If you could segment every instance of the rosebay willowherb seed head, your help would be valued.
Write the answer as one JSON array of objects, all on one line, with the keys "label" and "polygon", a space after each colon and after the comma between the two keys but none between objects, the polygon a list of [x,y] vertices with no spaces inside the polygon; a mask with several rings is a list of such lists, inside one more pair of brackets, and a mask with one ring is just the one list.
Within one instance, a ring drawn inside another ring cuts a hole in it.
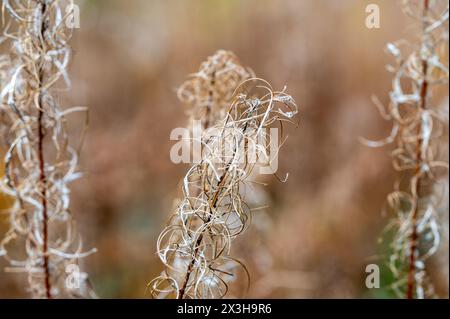
[{"label": "rosebay willowherb seed head", "polygon": [[434,296],[434,291],[426,271],[426,260],[436,252],[440,242],[438,208],[440,195],[445,184],[440,182],[443,174],[448,176],[448,163],[439,150],[442,142],[440,138],[445,131],[445,118],[433,98],[439,85],[448,85],[448,28],[449,10],[448,1],[416,0],[418,1],[403,1],[403,8],[406,14],[416,19],[421,29],[419,43],[413,44],[403,40],[396,43],[389,43],[387,49],[395,59],[395,65],[387,67],[394,75],[389,105],[385,108],[378,100],[374,100],[383,117],[394,124],[391,133],[386,139],[377,142],[364,141],[368,146],[377,147],[392,143],[395,147],[392,152],[393,166],[401,175],[401,181],[393,192],[388,197],[388,205],[394,216],[388,228],[395,233],[391,244],[392,252],[389,261],[389,265],[396,279],[392,286],[399,296],[410,298],[422,298]]},{"label": "rosebay willowherb seed head", "polygon": [[183,199],[160,236],[157,243],[158,255],[166,268],[162,274],[149,283],[153,296],[159,298],[221,298],[226,295],[229,283],[236,278],[237,266],[241,266],[246,270],[242,263],[230,255],[232,241],[245,230],[251,218],[251,208],[247,205],[245,196],[241,192],[242,185],[250,181],[249,177],[256,164],[248,160],[249,145],[254,144],[263,154],[267,151],[266,147],[271,141],[262,142],[261,137],[270,138],[266,131],[278,123],[289,122],[298,112],[297,106],[293,98],[283,91],[274,91],[266,81],[253,78],[243,82],[236,88],[231,102],[227,108],[225,116],[214,127],[215,134],[210,134],[205,142],[206,148],[199,163],[193,164],[186,174],[183,181]]},{"label": "rosebay willowherb seed head", "polygon": [[9,210],[10,229],[0,244],[0,254],[9,261],[9,272],[23,272],[27,274],[29,285],[28,289],[34,298],[79,297],[95,297],[85,273],[80,270],[79,259],[92,253],[96,250],[83,251],[82,241],[76,229],[76,224],[70,210],[70,191],[69,184],[82,175],[78,170],[78,150],[70,145],[66,128],[66,122],[72,113],[88,111],[84,107],[62,108],[54,94],[57,86],[65,85],[70,86],[67,68],[71,55],[69,43],[73,30],[64,22],[73,4],[71,0],[3,0],[3,12],[9,13],[4,18],[4,40],[10,44],[10,53],[4,58],[8,63],[1,63],[1,110],[3,119],[8,128],[5,137],[8,148],[5,158],[5,175],[0,184],[1,191],[10,196],[14,201]]}]

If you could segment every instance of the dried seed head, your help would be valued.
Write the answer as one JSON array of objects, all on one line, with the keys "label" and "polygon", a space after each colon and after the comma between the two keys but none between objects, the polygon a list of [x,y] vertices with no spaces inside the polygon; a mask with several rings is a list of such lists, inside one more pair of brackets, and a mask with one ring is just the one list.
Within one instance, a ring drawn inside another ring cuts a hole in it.
[{"label": "dried seed head", "polygon": [[[8,145],[8,149],[5,159],[6,170],[0,184],[0,190],[13,198],[14,202],[10,210],[10,230],[1,242],[0,251],[10,263],[9,271],[28,273],[29,289],[34,298],[73,297],[90,297],[95,296],[89,284],[86,274],[78,270],[79,259],[92,253],[96,250],[84,251],[70,209],[70,194],[69,183],[81,177],[77,167],[78,153],[69,143],[65,125],[67,115],[76,112],[86,112],[86,108],[78,107],[67,109],[62,109],[53,93],[56,85],[62,82],[70,86],[67,70],[71,52],[68,42],[72,34],[72,30],[66,26],[63,20],[67,13],[66,9],[72,5],[72,0],[35,0],[15,1],[3,0],[3,10],[9,14],[5,23],[4,39],[11,43],[9,55],[0,62],[1,95],[0,96],[2,117],[8,128],[5,137]],[[16,254],[12,247],[22,247],[21,254]]]},{"label": "dried seed head", "polygon": [[227,109],[225,117],[214,126],[205,142],[206,146],[200,163],[194,164],[189,170],[184,178],[183,187],[184,198],[169,221],[167,226],[158,239],[158,254],[166,269],[161,275],[149,283],[153,296],[160,298],[168,297],[181,298],[223,298],[228,291],[228,283],[236,277],[236,265],[245,267],[237,260],[230,256],[231,242],[246,228],[251,217],[250,210],[241,191],[242,184],[249,182],[249,176],[255,166],[248,158],[249,145],[254,144],[262,153],[267,152],[270,136],[265,131],[278,122],[288,121],[298,113],[294,99],[283,91],[275,92],[265,80],[252,78],[242,82],[235,90],[234,97]]},{"label": "dried seed head", "polygon": [[388,263],[397,281],[392,286],[399,295],[409,298],[423,298],[433,296],[434,292],[425,270],[426,260],[436,252],[440,239],[437,211],[438,200],[436,195],[442,193],[437,186],[443,186],[438,181],[442,176],[442,170],[448,172],[448,162],[439,158],[440,137],[445,130],[445,118],[433,104],[432,96],[437,86],[448,83],[448,62],[444,61],[448,53],[448,27],[449,9],[447,1],[404,1],[404,12],[420,21],[422,31],[420,44],[416,46],[403,41],[388,44],[387,49],[395,58],[396,65],[387,67],[394,75],[392,91],[390,93],[390,103],[386,109],[377,99],[376,105],[385,119],[393,122],[393,128],[390,136],[381,141],[363,141],[372,148],[394,143],[395,147],[392,153],[394,169],[402,173],[400,177],[404,182],[388,198],[389,207],[395,216],[387,229],[394,229],[394,237],[392,243],[392,254]]}]

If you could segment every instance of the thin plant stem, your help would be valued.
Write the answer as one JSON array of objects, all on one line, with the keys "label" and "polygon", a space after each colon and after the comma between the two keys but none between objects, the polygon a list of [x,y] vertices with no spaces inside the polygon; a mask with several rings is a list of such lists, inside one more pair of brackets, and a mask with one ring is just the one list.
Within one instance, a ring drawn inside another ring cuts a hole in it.
[{"label": "thin plant stem", "polygon": [[[45,169],[44,150],[44,146],[43,146],[45,135],[43,124],[44,110],[42,90],[42,85],[45,75],[44,66],[44,62],[42,60],[39,71],[39,86],[38,125],[38,152],[40,176],[42,210],[43,218],[42,222],[43,226],[43,266],[44,270],[45,292],[47,299],[52,299],[51,290],[49,262],[48,247],[48,223],[47,200],[47,186]],[[46,26],[45,18],[46,10],[46,4],[45,1],[41,3],[41,29],[40,33],[42,39],[41,46],[42,51],[45,50],[44,46]]]},{"label": "thin plant stem", "polygon": [[192,165],[183,179],[183,199],[179,204],[176,211],[170,218],[167,226],[159,236],[157,245],[159,257],[166,267],[162,274],[148,284],[151,288],[152,295],[159,298],[173,296],[178,299],[205,298],[222,298],[227,294],[230,282],[236,279],[238,267],[242,267],[249,278],[248,271],[242,262],[230,256],[232,242],[247,228],[252,213],[240,188],[249,181],[249,177],[257,163],[252,161],[255,157],[253,151],[258,151],[258,157],[270,162],[269,150],[273,151],[270,143],[277,143],[268,132],[275,123],[289,122],[297,114],[298,109],[294,99],[283,91],[273,91],[269,83],[259,78],[251,78],[244,81],[236,88],[232,99],[224,113],[224,118],[211,127],[210,135],[202,136],[204,150],[201,154],[201,161]]},{"label": "thin plant stem", "polygon": [[[417,167],[415,171],[415,176],[418,176],[415,186],[415,202],[412,220],[412,230],[410,238],[410,247],[408,281],[406,295],[406,299],[414,299],[414,292],[415,280],[414,278],[416,270],[415,263],[416,262],[415,258],[416,254],[418,237],[417,226],[419,207],[419,202],[422,180],[421,174],[422,150],[423,148],[422,127],[418,125],[418,136],[419,136],[416,149],[416,163]],[[419,112],[425,111],[427,107],[426,103],[428,92],[428,83],[427,79],[428,65],[427,59],[422,59],[422,74],[423,80],[420,89],[420,93]],[[423,12],[422,16],[423,20],[423,32],[426,32],[427,25],[426,20],[428,15],[429,5],[429,0],[424,0],[423,6]]]}]

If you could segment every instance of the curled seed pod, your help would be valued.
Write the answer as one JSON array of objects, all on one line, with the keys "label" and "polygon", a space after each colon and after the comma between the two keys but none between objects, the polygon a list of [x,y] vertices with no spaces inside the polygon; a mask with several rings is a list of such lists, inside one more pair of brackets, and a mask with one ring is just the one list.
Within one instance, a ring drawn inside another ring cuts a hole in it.
[{"label": "curled seed pod", "polygon": [[399,171],[401,180],[397,189],[388,196],[388,204],[395,216],[387,229],[394,229],[394,234],[389,265],[396,279],[393,287],[399,296],[410,298],[425,298],[434,296],[433,287],[426,273],[426,260],[436,252],[440,241],[439,226],[437,211],[438,199],[445,186],[440,181],[445,173],[448,177],[448,162],[439,158],[440,138],[444,131],[445,117],[433,103],[432,97],[438,86],[448,84],[448,65],[445,61],[445,56],[448,56],[448,25],[449,9],[447,1],[420,0],[422,1],[404,1],[404,12],[418,20],[421,26],[421,40],[417,46],[403,41],[388,44],[387,49],[395,58],[397,65],[387,68],[394,73],[393,86],[390,96],[390,104],[386,109],[377,99],[375,102],[384,118],[393,122],[393,128],[389,137],[379,142],[365,141],[370,147],[378,147],[388,144],[396,145],[392,153],[394,168]]},{"label": "curled seed pod", "polygon": [[229,278],[235,276],[236,265],[243,265],[230,255],[232,241],[245,230],[251,217],[250,210],[240,190],[243,184],[249,182],[249,177],[257,163],[255,159],[269,159],[270,145],[279,141],[273,141],[267,131],[277,123],[290,122],[291,118],[297,114],[298,110],[293,98],[283,91],[273,91],[269,83],[263,80],[254,78],[245,81],[236,89],[234,96],[224,118],[210,129],[204,143],[201,161],[191,166],[183,180],[183,199],[158,239],[157,248],[158,255],[166,268],[162,274],[148,284],[154,297],[169,297],[181,299],[190,298],[222,298],[227,294]]},{"label": "curled seed pod", "polygon": [[14,272],[23,272],[28,274],[29,290],[34,298],[96,297],[85,274],[79,270],[79,259],[93,253],[94,249],[86,252],[82,251],[82,241],[78,233],[70,208],[70,194],[69,183],[79,178],[81,174],[77,171],[78,151],[69,144],[66,128],[67,116],[75,112],[87,113],[85,107],[62,109],[53,93],[58,83],[65,83],[68,88],[70,83],[67,71],[71,50],[68,43],[72,34],[72,29],[67,27],[64,20],[73,5],[72,0],[3,0],[3,11],[9,13],[5,20],[4,35],[6,40],[11,42],[6,72],[2,74],[1,101],[1,108],[8,126],[7,138],[8,150],[5,157],[5,175],[0,184],[1,190],[15,200],[9,211],[10,217],[10,229],[1,243],[0,252],[9,262],[10,266],[7,270]]},{"label": "curled seed pod", "polygon": [[201,63],[199,70],[195,73],[190,75],[190,79],[184,82],[179,88],[177,93],[180,101],[189,107],[189,112],[193,120],[201,120],[204,129],[216,124],[217,121],[223,119],[226,113],[226,110],[231,101],[234,91],[240,83],[254,76],[253,71],[242,66],[235,54],[230,51],[220,50]]}]

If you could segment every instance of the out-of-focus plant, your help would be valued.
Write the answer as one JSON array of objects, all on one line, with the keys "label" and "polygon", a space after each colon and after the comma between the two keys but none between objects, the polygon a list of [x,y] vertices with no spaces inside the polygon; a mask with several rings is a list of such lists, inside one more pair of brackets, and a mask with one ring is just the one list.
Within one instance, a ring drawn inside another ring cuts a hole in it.
[{"label": "out-of-focus plant", "polygon": [[10,266],[7,270],[14,272],[23,272],[28,274],[29,291],[34,298],[83,297],[96,297],[85,274],[79,270],[79,259],[93,253],[94,249],[87,252],[82,252],[82,242],[77,230],[70,208],[70,190],[68,184],[82,176],[77,170],[78,150],[69,144],[66,126],[67,116],[76,112],[88,112],[85,107],[62,108],[54,94],[60,84],[70,85],[67,69],[71,54],[69,43],[73,31],[65,22],[73,7],[72,0],[3,0],[3,16],[4,33],[3,40],[10,43],[10,52],[2,59],[1,108],[3,124],[7,126],[5,137],[8,148],[5,158],[5,175],[0,183],[1,191],[13,198],[14,202],[9,210],[10,222],[10,229],[1,243],[0,252],[9,262]]},{"label": "out-of-focus plant", "polygon": [[208,131],[207,137],[202,139],[203,149],[200,162],[191,166],[183,180],[183,199],[158,239],[158,255],[166,267],[162,274],[149,283],[154,297],[171,297],[180,299],[193,298],[220,298],[225,296],[228,290],[228,284],[236,275],[236,265],[241,265],[247,271],[241,262],[230,255],[231,243],[239,234],[245,230],[251,217],[251,210],[241,192],[242,185],[251,182],[249,178],[256,164],[251,158],[251,150],[255,150],[262,158],[269,159],[269,147],[273,141],[267,131],[271,126],[288,121],[297,114],[297,107],[292,97],[281,91],[273,91],[270,85],[264,80],[252,78],[244,81],[237,87],[222,119]]},{"label": "out-of-focus plant", "polygon": [[191,116],[191,120],[201,120],[202,128],[206,129],[213,125],[218,121],[223,119],[229,106],[235,90],[239,84],[248,79],[254,77],[253,71],[242,66],[234,53],[230,51],[218,50],[215,54],[207,58],[200,66],[198,72],[191,74],[189,79],[180,86],[177,92],[178,97],[182,103],[188,106],[188,112]]},{"label": "out-of-focus plant", "polygon": [[388,228],[395,231],[391,246],[393,252],[388,262],[396,280],[392,287],[400,297],[413,298],[425,298],[434,296],[434,290],[426,271],[426,260],[436,252],[440,242],[438,207],[445,192],[445,183],[441,183],[443,175],[448,173],[448,163],[440,153],[441,137],[445,129],[445,116],[439,109],[439,103],[435,103],[432,98],[439,86],[448,85],[448,24],[449,12],[448,1],[431,0],[409,1],[403,1],[405,13],[418,21],[421,27],[421,36],[418,44],[412,44],[402,40],[395,43],[389,43],[387,49],[395,57],[396,65],[388,68],[394,75],[389,107],[385,108],[377,99],[373,100],[385,119],[393,122],[393,128],[389,137],[379,142],[365,141],[370,147],[379,147],[388,144],[395,145],[392,154],[394,168],[401,173],[395,191],[388,195],[389,208],[395,215]]}]

